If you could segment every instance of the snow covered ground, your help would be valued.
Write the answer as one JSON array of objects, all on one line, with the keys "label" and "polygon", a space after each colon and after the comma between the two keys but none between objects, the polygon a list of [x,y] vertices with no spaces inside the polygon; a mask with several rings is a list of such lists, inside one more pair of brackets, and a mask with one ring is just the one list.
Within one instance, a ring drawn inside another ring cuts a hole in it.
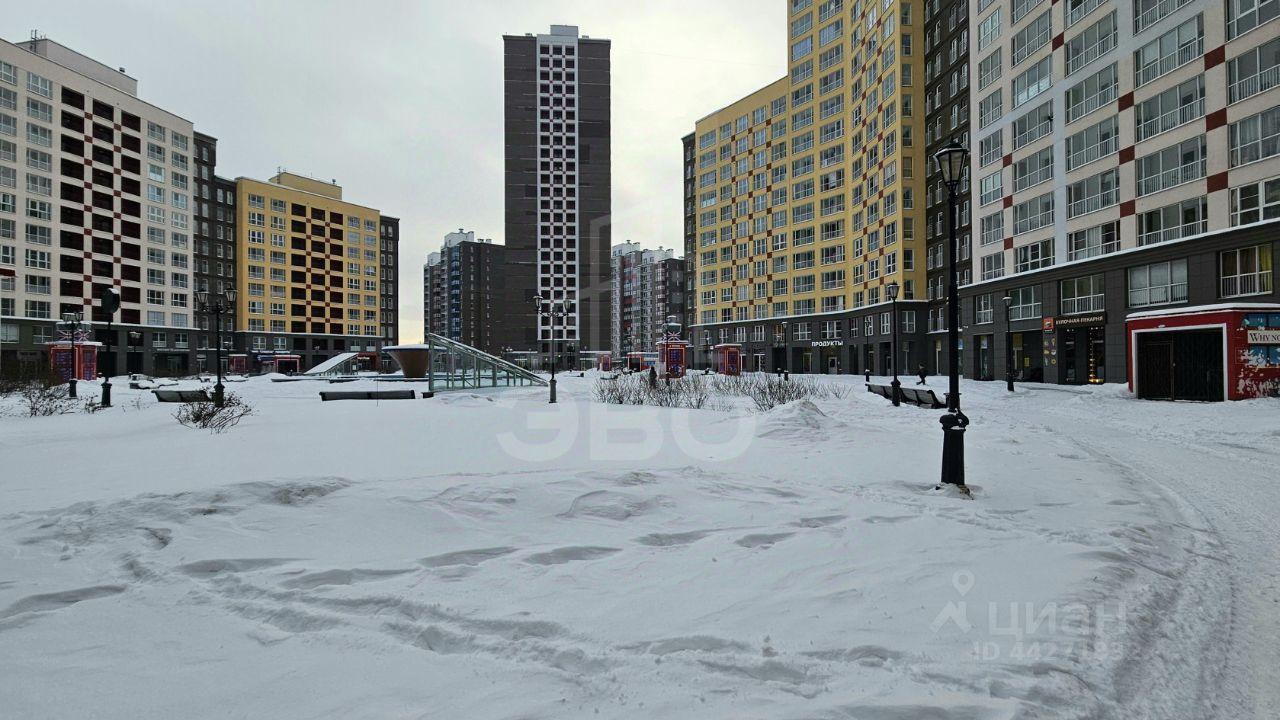
[{"label": "snow covered ground", "polygon": [[263,717],[278,718],[955,718],[1277,718],[1280,714],[1280,507],[1274,487],[1280,443],[1280,402],[1268,400],[1208,405],[1140,402],[1118,387],[1023,386],[1010,396],[999,383],[965,383],[968,475],[974,499],[936,490],[941,440],[936,411],[893,407],[862,390],[861,377],[823,378],[851,386],[849,398],[795,403],[765,413],[605,406],[591,402],[589,377],[560,377],[561,404],[547,406],[543,387],[442,394],[431,400],[320,403],[317,391],[374,386],[253,380],[229,386],[255,405],[255,413],[225,435],[180,427],[173,408],[117,383],[113,410],[51,417],[0,416],[0,716],[19,718]]}]

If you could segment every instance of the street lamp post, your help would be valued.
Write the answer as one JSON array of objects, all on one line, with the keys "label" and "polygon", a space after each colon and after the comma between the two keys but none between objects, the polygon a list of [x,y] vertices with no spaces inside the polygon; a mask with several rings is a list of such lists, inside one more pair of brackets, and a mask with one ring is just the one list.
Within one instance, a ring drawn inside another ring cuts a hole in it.
[{"label": "street lamp post", "polygon": [[77,398],[77,383],[80,366],[77,350],[77,337],[81,330],[82,324],[82,313],[65,313],[63,317],[62,324],[67,328],[71,353],[71,372],[68,387],[68,397],[73,399]]},{"label": "street lamp post", "polygon": [[109,359],[111,367],[104,374],[100,403],[101,407],[112,407],[111,392],[110,373],[115,371],[115,357],[113,353],[113,340],[112,323],[114,316],[118,310],[120,301],[119,296],[114,290],[107,288],[102,291],[100,300],[103,311],[106,315],[107,319],[106,337],[107,341],[107,352],[103,360]]},{"label": "street lamp post", "polygon": [[956,216],[957,191],[967,164],[968,150],[954,139],[933,156],[948,194],[948,221],[949,227],[948,256],[948,321],[947,326],[949,370],[949,383],[947,397],[947,412],[940,419],[944,435],[941,481],[945,484],[965,485],[964,460],[964,433],[969,421],[961,410],[959,382],[959,313]]},{"label": "street lamp post", "polygon": [[198,310],[212,316],[215,330],[215,352],[216,382],[214,388],[213,400],[215,407],[222,407],[225,399],[222,366],[221,316],[231,311],[237,298],[236,289],[226,289],[223,293],[211,294],[206,290],[202,290],[195,293]]},{"label": "street lamp post", "polygon": [[557,402],[556,395],[557,341],[557,330],[561,319],[565,316],[566,310],[563,302],[553,302],[539,295],[534,297],[535,314],[539,316],[550,320],[551,328],[550,358],[551,364],[551,376],[549,384],[549,405]]},{"label": "street lamp post", "polygon": [[1010,393],[1014,391],[1014,362],[1012,342],[1012,333],[1010,319],[1010,309],[1013,298],[1007,295],[1002,298],[1005,309],[1005,364],[1007,389]]},{"label": "street lamp post", "polygon": [[791,372],[792,356],[790,350],[791,334],[789,328],[789,321],[783,319],[782,323],[783,333],[784,362],[784,378],[788,380]]},{"label": "street lamp post", "polygon": [[891,370],[893,377],[891,384],[892,390],[892,402],[894,406],[900,406],[900,389],[901,385],[898,375],[898,351],[897,346],[898,324],[898,316],[896,304],[900,289],[897,282],[890,282],[886,288],[891,304]]}]

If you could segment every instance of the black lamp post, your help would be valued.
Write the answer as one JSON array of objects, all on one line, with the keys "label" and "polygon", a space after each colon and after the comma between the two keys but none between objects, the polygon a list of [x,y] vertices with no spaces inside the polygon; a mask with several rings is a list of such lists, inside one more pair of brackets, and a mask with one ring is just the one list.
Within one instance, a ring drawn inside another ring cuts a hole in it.
[{"label": "black lamp post", "polygon": [[559,322],[567,313],[563,302],[553,302],[539,295],[534,297],[535,314],[539,316],[550,320],[551,328],[550,358],[551,364],[551,376],[549,384],[549,404],[557,403],[556,394],[557,342],[558,344],[557,331]]},{"label": "black lamp post", "polygon": [[82,313],[65,313],[61,324],[67,329],[71,351],[71,372],[68,387],[68,397],[73,399],[77,398],[77,383],[80,366],[77,350],[77,340],[82,327]]},{"label": "black lamp post", "polygon": [[894,406],[900,406],[901,398],[900,389],[901,385],[898,375],[897,359],[898,355],[897,337],[898,331],[898,314],[896,308],[896,303],[900,288],[897,282],[891,282],[886,286],[886,291],[891,303],[891,370],[893,377],[891,384],[892,390],[892,402]]},{"label": "black lamp post", "polygon": [[1005,309],[1005,362],[1007,391],[1014,392],[1014,357],[1012,343],[1012,333],[1010,317],[1010,309],[1013,298],[1007,295],[1002,298]]},{"label": "black lamp post", "polygon": [[948,194],[948,221],[949,227],[948,256],[948,321],[947,326],[949,370],[949,383],[947,397],[947,412],[940,419],[944,435],[941,482],[965,486],[964,461],[964,432],[970,420],[961,411],[959,381],[959,313],[956,216],[958,188],[967,164],[968,150],[954,139],[935,154],[934,160]]},{"label": "black lamp post", "polygon": [[110,373],[115,371],[115,358],[113,354],[113,340],[112,323],[114,316],[118,310],[120,302],[119,296],[112,288],[104,288],[100,296],[101,307],[107,318],[107,327],[106,331],[107,349],[104,359],[109,359],[111,367],[104,375],[100,401],[101,407],[111,407],[111,392]]},{"label": "black lamp post", "polygon": [[789,328],[789,321],[782,321],[783,335],[784,363],[784,378],[788,380],[791,370],[791,357],[790,346],[791,336]]},{"label": "black lamp post", "polygon": [[215,349],[216,383],[214,387],[213,401],[216,407],[222,407],[224,403],[224,390],[222,368],[221,316],[232,311],[237,295],[236,290],[232,288],[220,293],[211,295],[207,290],[202,290],[195,293],[197,309],[212,316],[215,332]]}]

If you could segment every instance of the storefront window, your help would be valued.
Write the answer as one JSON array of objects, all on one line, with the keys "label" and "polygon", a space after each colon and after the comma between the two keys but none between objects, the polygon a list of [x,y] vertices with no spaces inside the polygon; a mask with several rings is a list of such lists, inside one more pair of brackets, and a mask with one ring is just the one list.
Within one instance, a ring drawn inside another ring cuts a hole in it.
[{"label": "storefront window", "polygon": [[1128,273],[1129,288],[1128,299],[1130,307],[1141,307],[1181,302],[1187,300],[1187,269],[1185,260],[1179,260],[1129,268]]}]

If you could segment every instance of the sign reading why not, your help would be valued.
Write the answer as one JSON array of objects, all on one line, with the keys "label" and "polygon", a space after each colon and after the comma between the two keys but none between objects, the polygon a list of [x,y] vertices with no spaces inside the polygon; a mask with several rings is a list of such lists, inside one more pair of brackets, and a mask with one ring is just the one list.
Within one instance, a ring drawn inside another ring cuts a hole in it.
[{"label": "sign reading why not", "polygon": [[1280,330],[1248,330],[1247,339],[1248,344],[1280,344]]}]

